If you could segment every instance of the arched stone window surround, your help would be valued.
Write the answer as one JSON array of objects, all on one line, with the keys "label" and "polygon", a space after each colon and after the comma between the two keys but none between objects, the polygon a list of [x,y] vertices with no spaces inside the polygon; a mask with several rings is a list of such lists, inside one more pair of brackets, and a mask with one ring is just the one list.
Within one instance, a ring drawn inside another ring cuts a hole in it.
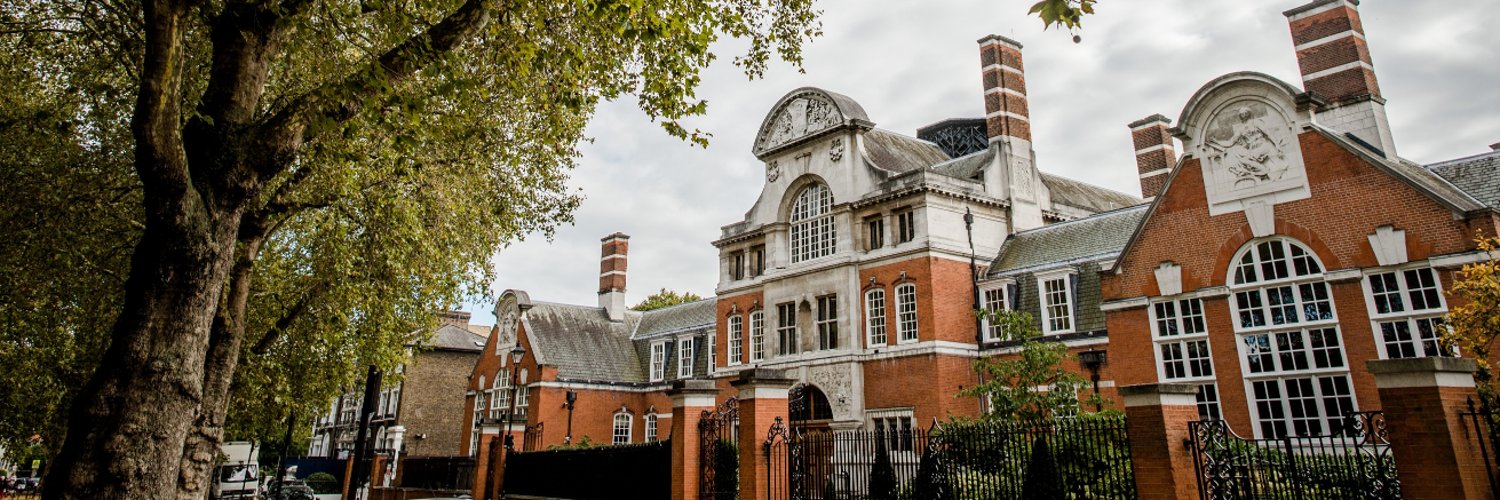
[{"label": "arched stone window surround", "polygon": [[839,229],[835,212],[836,200],[831,187],[820,177],[809,174],[799,178],[788,187],[782,206],[780,219],[788,224],[787,240],[788,262],[795,264],[820,259],[837,253]]},{"label": "arched stone window surround", "polygon": [[632,440],[634,414],[626,407],[622,407],[614,413],[612,419],[612,430],[611,445],[631,444]]}]

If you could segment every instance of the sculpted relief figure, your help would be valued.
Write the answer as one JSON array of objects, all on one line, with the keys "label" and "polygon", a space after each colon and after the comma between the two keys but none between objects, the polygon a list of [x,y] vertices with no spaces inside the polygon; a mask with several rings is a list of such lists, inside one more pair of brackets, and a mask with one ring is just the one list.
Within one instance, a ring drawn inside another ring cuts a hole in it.
[{"label": "sculpted relief figure", "polygon": [[771,125],[759,142],[757,151],[769,149],[788,143],[812,133],[817,132],[838,124],[841,118],[839,113],[832,103],[816,95],[806,95],[789,101],[772,120]]},{"label": "sculpted relief figure", "polygon": [[1217,169],[1230,174],[1234,180],[1233,189],[1247,188],[1282,179],[1289,167],[1285,152],[1287,132],[1285,125],[1268,120],[1268,111],[1260,103],[1237,107],[1233,112],[1215,117],[1204,145],[1211,150],[1209,159]]}]

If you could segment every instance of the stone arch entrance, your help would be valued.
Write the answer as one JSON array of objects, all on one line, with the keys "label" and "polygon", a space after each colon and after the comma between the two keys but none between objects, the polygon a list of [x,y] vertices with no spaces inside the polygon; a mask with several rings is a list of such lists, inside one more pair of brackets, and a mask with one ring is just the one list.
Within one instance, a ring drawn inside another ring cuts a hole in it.
[{"label": "stone arch entrance", "polygon": [[833,417],[832,409],[824,392],[814,385],[805,383],[801,383],[792,387],[789,393],[788,402],[789,406],[788,413],[791,426],[799,428],[827,428]]}]

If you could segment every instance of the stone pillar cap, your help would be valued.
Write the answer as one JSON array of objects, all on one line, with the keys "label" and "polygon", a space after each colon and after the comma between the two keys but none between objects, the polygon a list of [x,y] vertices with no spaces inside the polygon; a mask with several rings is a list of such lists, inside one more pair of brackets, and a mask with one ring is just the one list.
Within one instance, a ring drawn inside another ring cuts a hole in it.
[{"label": "stone pillar cap", "polygon": [[1199,387],[1195,384],[1179,383],[1153,383],[1149,384],[1140,384],[1118,387],[1118,393],[1123,396],[1151,395],[1162,394],[1187,394],[1196,395]]},{"label": "stone pillar cap", "polygon": [[708,393],[718,393],[718,389],[714,381],[710,380],[696,379],[688,379],[686,380],[677,380],[672,382],[671,387],[667,392],[668,397],[679,394]]},{"label": "stone pillar cap", "polygon": [[781,385],[789,387],[796,381],[787,377],[784,370],[765,368],[755,368],[753,369],[741,371],[736,379],[731,381],[731,385],[737,387],[750,384],[759,385]]},{"label": "stone pillar cap", "polygon": [[1454,357],[1422,357],[1420,358],[1412,358],[1377,360],[1366,360],[1367,370],[1374,374],[1430,372],[1477,373],[1477,364],[1473,359]]}]

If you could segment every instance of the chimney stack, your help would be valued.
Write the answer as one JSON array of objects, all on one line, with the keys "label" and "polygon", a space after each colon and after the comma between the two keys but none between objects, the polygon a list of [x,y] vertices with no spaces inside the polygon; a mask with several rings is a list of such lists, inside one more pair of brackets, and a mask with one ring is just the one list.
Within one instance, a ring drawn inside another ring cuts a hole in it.
[{"label": "chimney stack", "polygon": [[612,321],[623,321],[625,308],[624,301],[624,295],[626,287],[626,278],[628,243],[629,235],[617,232],[601,239],[602,252],[600,278],[600,285],[598,293],[599,301],[599,307],[604,308]]},{"label": "chimney stack", "polygon": [[1162,191],[1168,176],[1176,161],[1172,135],[1168,132],[1171,120],[1159,114],[1155,114],[1129,124],[1131,132],[1140,179],[1142,197],[1148,201],[1154,200]]},{"label": "chimney stack", "polygon": [[1021,52],[1022,45],[1018,42],[998,35],[989,35],[979,40],[980,47],[988,139],[992,143],[1005,138],[1012,138],[1030,142],[1029,111]]},{"label": "chimney stack", "polygon": [[1358,0],[1314,0],[1308,4],[1283,12],[1287,17],[1305,89],[1328,100],[1328,105],[1317,112],[1317,119],[1322,125],[1353,134],[1370,145],[1380,148],[1387,157],[1395,158],[1395,151],[1384,109],[1384,99],[1381,95],[1357,8]]},{"label": "chimney stack", "polygon": [[471,313],[462,311],[444,311],[439,314],[439,325],[453,325],[458,327],[467,329],[471,318]]}]

